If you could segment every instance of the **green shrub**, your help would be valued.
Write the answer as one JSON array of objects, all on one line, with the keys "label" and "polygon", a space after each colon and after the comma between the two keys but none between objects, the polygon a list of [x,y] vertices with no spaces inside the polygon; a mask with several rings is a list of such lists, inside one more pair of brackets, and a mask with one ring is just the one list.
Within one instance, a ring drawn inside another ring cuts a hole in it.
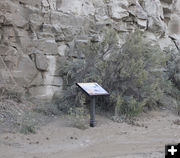
[{"label": "green shrub", "polygon": [[111,92],[116,93],[114,98],[118,98],[119,93],[122,97],[122,105],[120,112],[122,114],[130,115],[141,112],[144,106],[151,107],[158,105],[158,101],[161,96],[165,92],[168,85],[169,85],[166,74],[163,71],[165,66],[168,59],[158,46],[151,43],[145,41],[142,36],[143,35],[139,32],[132,33],[127,40],[127,41],[120,50],[112,54],[109,60],[105,62],[105,67],[104,84],[108,87]]},{"label": "green shrub", "polygon": [[178,105],[177,110],[180,116],[180,88],[178,82],[177,84],[176,75],[178,75],[180,72],[180,59],[179,61],[180,57],[180,50],[179,52],[175,49],[166,48],[165,52],[169,55],[169,59],[167,63],[167,71],[168,77],[171,82],[171,88],[169,92],[168,91],[168,95],[169,95],[175,99],[176,99]]},{"label": "green shrub", "polygon": [[177,105],[177,112],[179,116],[180,114],[180,90],[176,87],[174,86],[176,85],[173,85],[170,93],[168,94],[175,99],[176,99],[178,107]]},{"label": "green shrub", "polygon": [[20,133],[27,134],[32,134],[30,133],[35,134],[36,132],[36,130],[34,124],[24,124],[21,126]]},{"label": "green shrub", "polygon": [[28,112],[26,112],[22,119],[20,123],[20,130],[19,128],[20,133],[27,134],[35,134],[36,132],[37,121],[34,116],[34,113],[30,111]]},{"label": "green shrub", "polygon": [[43,102],[38,102],[40,103],[36,103],[36,104],[32,110],[34,112],[42,114],[48,116],[60,115],[61,114],[56,104]]},{"label": "green shrub", "polygon": [[[148,42],[143,38],[143,34],[141,32],[137,31],[131,34],[127,39],[125,44],[120,48],[118,46],[118,41],[116,32],[112,29],[108,29],[104,31],[104,38],[102,42],[98,42],[94,43],[90,41],[83,46],[76,48],[85,55],[85,59],[79,59],[68,61],[65,68],[64,79],[66,85],[65,89],[68,93],[69,88],[71,91],[76,82],[97,82],[110,92],[110,99],[104,98],[98,98],[98,104],[104,109],[112,111],[115,109],[115,115],[124,115],[128,117],[135,116],[142,112],[145,107],[152,108],[158,105],[158,101],[161,96],[169,90],[170,85],[168,81],[168,77],[164,71],[168,58],[165,53],[163,53],[158,45]],[[77,89],[70,92],[73,92],[71,105],[79,105],[78,100],[76,95]]]}]

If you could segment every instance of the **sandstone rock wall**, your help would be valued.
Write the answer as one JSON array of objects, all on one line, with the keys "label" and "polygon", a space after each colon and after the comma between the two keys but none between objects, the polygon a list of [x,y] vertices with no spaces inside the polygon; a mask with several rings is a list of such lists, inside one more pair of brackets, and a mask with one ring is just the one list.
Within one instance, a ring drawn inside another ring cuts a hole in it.
[{"label": "sandstone rock wall", "polygon": [[63,85],[62,75],[58,73],[58,69],[63,69],[63,62],[69,57],[77,58],[78,57],[83,57],[83,55],[75,50],[75,45],[83,42],[89,39],[96,41],[100,40],[101,28],[111,26],[118,32],[120,46],[125,42],[125,38],[130,32],[134,31],[137,27],[144,31],[147,38],[160,44],[161,48],[169,47],[176,50],[180,49],[180,0],[96,0],[6,0],[4,1],[0,1],[0,70],[0,84],[8,84],[17,85],[24,88],[30,95],[40,98],[51,98],[56,91],[61,92]]}]

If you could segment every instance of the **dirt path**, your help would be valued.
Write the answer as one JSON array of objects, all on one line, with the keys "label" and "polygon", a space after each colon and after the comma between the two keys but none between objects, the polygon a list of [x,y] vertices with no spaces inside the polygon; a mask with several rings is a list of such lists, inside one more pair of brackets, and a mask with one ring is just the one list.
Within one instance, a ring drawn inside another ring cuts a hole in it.
[{"label": "dirt path", "polygon": [[8,133],[4,134],[0,134],[0,158],[160,158],[164,158],[164,148],[165,144],[170,143],[180,143],[180,125],[174,124],[174,121],[180,120],[180,117],[176,116],[168,111],[162,111],[160,112],[152,112],[147,115],[142,117],[138,123],[141,126],[132,126],[125,123],[116,123],[112,121],[102,117],[97,117],[98,125],[94,128],[89,128],[85,130],[81,130],[74,128],[66,126],[66,120],[61,118],[57,118],[56,120],[40,129],[37,134],[33,135],[12,134]]}]

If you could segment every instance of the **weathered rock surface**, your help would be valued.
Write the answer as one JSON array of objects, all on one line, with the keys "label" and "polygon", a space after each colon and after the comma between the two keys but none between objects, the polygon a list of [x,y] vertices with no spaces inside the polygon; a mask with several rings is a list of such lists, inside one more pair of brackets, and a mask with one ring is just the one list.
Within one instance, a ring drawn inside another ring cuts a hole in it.
[{"label": "weathered rock surface", "polygon": [[68,49],[67,45],[60,45],[58,48],[58,52],[60,56],[65,56],[65,54],[66,54]]},{"label": "weathered rock surface", "polygon": [[30,56],[25,55],[21,55],[23,56],[20,56],[18,66],[17,64],[17,68],[13,71],[12,70],[12,74],[14,78],[18,85],[22,85],[24,87],[28,87],[28,86],[33,80],[36,76],[38,71],[37,70],[34,63],[33,62],[29,57]]},{"label": "weathered rock surface", "polygon": [[129,16],[129,14],[127,10],[128,6],[128,1],[124,0],[126,1],[122,1],[114,0],[110,2],[109,5],[109,13],[110,17],[116,20],[121,20],[121,19]]},{"label": "weathered rock surface", "polygon": [[[4,1],[0,1],[0,84],[10,83],[12,84],[17,83],[20,87],[24,87],[29,90],[30,94],[36,97],[43,97],[52,96],[57,91],[61,92],[63,85],[61,70],[63,70],[64,61],[70,58],[77,58],[84,59],[83,53],[76,50],[77,45],[81,45],[85,41],[90,39],[94,42],[97,42],[101,40],[101,32],[103,28],[111,26],[113,28],[117,31],[119,40],[119,46],[122,46],[128,34],[133,31],[138,27],[143,31],[146,38],[150,41],[157,42],[164,51],[168,47],[177,51],[180,47],[180,1],[172,0],[146,0],[142,1],[134,0],[77,0],[8,0]],[[180,70],[178,61],[177,60],[175,81],[179,84],[179,76]],[[108,53],[104,55],[104,59],[108,59]]]},{"label": "weathered rock surface", "polygon": [[46,71],[48,67],[48,61],[45,55],[38,53],[34,54],[35,56],[35,60],[36,68],[41,71]]}]

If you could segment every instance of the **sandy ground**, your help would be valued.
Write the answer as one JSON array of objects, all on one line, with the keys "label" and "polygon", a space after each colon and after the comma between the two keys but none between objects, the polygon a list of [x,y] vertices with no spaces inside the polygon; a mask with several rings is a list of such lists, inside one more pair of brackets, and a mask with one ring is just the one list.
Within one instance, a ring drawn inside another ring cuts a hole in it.
[{"label": "sandy ground", "polygon": [[129,125],[125,123],[117,123],[103,117],[97,116],[97,126],[93,128],[89,128],[85,130],[82,130],[70,127],[67,127],[67,123],[65,118],[57,118],[52,122],[43,127],[35,134],[29,135],[6,133],[0,134],[0,158],[164,158],[165,144],[180,143],[180,124],[173,121],[180,122],[180,118],[171,112],[166,110],[162,111],[153,111],[148,114],[146,114],[140,118],[136,126]]}]

